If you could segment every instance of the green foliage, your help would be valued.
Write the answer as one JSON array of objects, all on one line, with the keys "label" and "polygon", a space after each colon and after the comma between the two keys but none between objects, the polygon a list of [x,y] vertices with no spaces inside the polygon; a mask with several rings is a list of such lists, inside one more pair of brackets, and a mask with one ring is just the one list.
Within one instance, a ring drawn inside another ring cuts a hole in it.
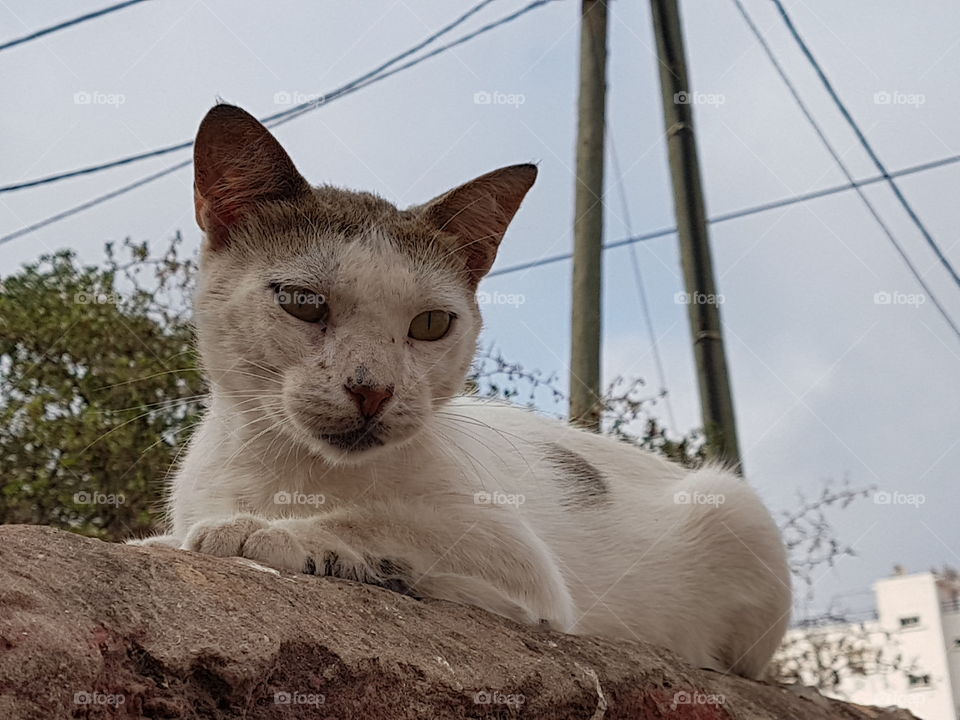
[{"label": "green foliage", "polygon": [[182,302],[196,271],[192,261],[178,258],[179,235],[161,258],[150,258],[146,244],[124,243],[121,258],[108,244],[106,267],[81,266],[71,251],[48,255],[0,282],[0,522],[47,524],[111,540],[143,533],[152,528],[166,473],[197,417],[203,386],[192,347],[192,334]]}]

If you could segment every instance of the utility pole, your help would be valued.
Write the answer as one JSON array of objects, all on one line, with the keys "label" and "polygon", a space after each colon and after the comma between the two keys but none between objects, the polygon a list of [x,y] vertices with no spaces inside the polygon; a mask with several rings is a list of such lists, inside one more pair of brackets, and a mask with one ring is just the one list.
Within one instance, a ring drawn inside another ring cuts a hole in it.
[{"label": "utility pole", "polygon": [[601,409],[600,366],[603,203],[604,144],[606,73],[607,0],[581,0],[580,73],[578,108],[578,131],[576,163],[570,379],[570,421],[592,431],[599,431]]},{"label": "utility pole", "polygon": [[658,52],[663,110],[686,295],[698,380],[700,400],[709,457],[731,464],[742,474],[742,464],[737,437],[735,417],[727,370],[719,306],[721,298],[717,292],[713,271],[693,122],[692,108],[695,98],[689,85],[678,0],[650,0]]}]

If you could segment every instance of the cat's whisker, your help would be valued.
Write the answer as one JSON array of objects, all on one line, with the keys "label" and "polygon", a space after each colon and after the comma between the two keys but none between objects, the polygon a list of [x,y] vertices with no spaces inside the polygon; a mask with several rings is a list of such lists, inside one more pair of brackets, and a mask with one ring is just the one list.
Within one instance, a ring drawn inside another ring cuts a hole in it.
[{"label": "cat's whisker", "polygon": [[93,392],[98,392],[128,385],[153,379],[167,375],[181,373],[187,373],[200,374],[200,368],[193,366],[191,367],[165,370],[145,376],[134,378],[120,382],[93,388]]},{"label": "cat's whisker", "polygon": [[122,408],[105,408],[101,410],[94,410],[93,413],[104,415],[114,413],[121,413],[139,410],[160,409],[167,407],[174,407],[179,404],[197,402],[209,397],[206,393],[191,396],[172,398],[154,403],[144,404]]},{"label": "cat's whisker", "polygon": [[249,377],[273,383],[280,384],[281,380],[270,376],[238,369],[234,368],[228,369],[220,369],[210,367],[208,371],[217,373]]},{"label": "cat's whisker", "polygon": [[[452,446],[461,453],[468,458],[475,469],[480,468],[485,472],[495,484],[497,479],[493,472],[472,453],[451,437],[443,433],[443,429],[449,430],[458,428],[443,425],[438,428],[435,426],[434,432],[444,441]],[[466,435],[471,439],[475,439],[468,435]]]},{"label": "cat's whisker", "polygon": [[[125,478],[127,473],[131,470],[155,447],[166,441],[166,437],[162,436],[140,453],[136,460],[132,463],[116,481],[118,484]],[[172,431],[168,433],[175,437],[183,433],[202,425],[203,421],[202,419]],[[188,447],[187,443],[182,443],[170,467],[175,467],[180,454]]]},{"label": "cat's whisker", "polygon": [[435,413],[435,415],[472,423],[483,427],[495,433],[509,443],[518,456],[523,460],[532,476],[535,472],[527,460],[525,455],[508,436],[511,436],[523,442],[529,442],[529,440],[510,432],[496,428],[478,418],[466,416],[458,413],[454,413],[444,410],[440,410]]},{"label": "cat's whisker", "polygon": [[260,363],[254,360],[244,357],[243,362],[247,364],[276,376],[282,379],[284,374],[278,368]]},{"label": "cat's whisker", "polygon": [[[483,440],[478,434],[469,432],[466,428],[460,425],[462,418],[453,418],[446,416],[444,417],[435,417],[436,422],[442,422],[444,427],[455,430],[459,432],[486,449],[496,458],[497,452],[493,447]],[[477,426],[479,423],[466,423]]]}]

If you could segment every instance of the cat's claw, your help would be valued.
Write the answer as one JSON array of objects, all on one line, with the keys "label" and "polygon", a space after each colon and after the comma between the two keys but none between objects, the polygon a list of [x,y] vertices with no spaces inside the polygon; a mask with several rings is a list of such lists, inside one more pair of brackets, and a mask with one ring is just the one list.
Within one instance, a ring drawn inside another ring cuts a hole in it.
[{"label": "cat's claw", "polygon": [[306,573],[357,581],[366,584],[376,585],[417,599],[422,599],[414,588],[413,572],[405,563],[388,559],[376,559],[367,555],[358,561],[348,561],[336,552],[326,551],[320,559],[309,558],[308,565],[304,570]]}]

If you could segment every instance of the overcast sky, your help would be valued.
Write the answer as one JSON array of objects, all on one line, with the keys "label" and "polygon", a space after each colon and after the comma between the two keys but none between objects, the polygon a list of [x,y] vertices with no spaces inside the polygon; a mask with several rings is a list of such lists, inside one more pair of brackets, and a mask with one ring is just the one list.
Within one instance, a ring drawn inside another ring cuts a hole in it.
[{"label": "overcast sky", "polygon": [[[866,591],[898,561],[913,572],[960,561],[960,527],[955,487],[960,463],[960,344],[926,298],[908,298],[921,291],[854,193],[846,193],[713,226],[712,243],[741,441],[749,480],[775,510],[794,505],[797,490],[815,493],[827,477],[902,495],[889,504],[862,500],[836,516],[843,537],[859,554],[823,574],[816,587],[821,600]],[[207,108],[219,97],[263,116],[349,81],[430,34],[468,8],[467,2],[416,1],[238,3],[225,0],[166,0],[133,7],[0,53],[0,185],[29,179],[190,139]],[[541,176],[503,243],[497,269],[571,249],[579,2],[557,1],[449,53],[299,118],[275,132],[310,181],[372,190],[401,205],[414,204],[500,165],[536,160]],[[787,1],[795,21],[887,166],[894,169],[960,152],[960,5],[950,0],[909,3]],[[707,204],[711,215],[842,183],[844,179],[806,123],[729,0],[682,1]],[[674,224],[648,3],[619,0],[611,4],[608,118],[623,175],[608,161],[605,234],[608,241]],[[188,168],[96,208],[0,247],[0,275],[47,251],[71,246],[90,263],[101,259],[103,243],[129,237],[161,244],[179,229],[193,249],[198,243]],[[523,303],[486,306],[486,337],[516,362],[565,375],[569,343],[570,263],[564,262],[490,279],[481,289],[523,296]],[[675,236],[637,245],[678,433],[698,425],[698,410],[685,307],[675,297],[682,290]],[[626,249],[605,253],[604,379],[623,374],[659,385]],[[183,153],[0,197],[0,234],[5,234],[188,157]],[[743,0],[857,177],[876,174],[767,0]],[[903,178],[901,187],[955,266],[960,266],[959,165]],[[938,264],[887,188],[876,185],[866,190],[948,311],[960,322],[960,290]],[[0,4],[0,42],[108,3],[7,0]],[[464,28],[474,28],[522,6],[520,0],[496,0]],[[902,303],[877,303],[876,293],[901,294]]]}]

